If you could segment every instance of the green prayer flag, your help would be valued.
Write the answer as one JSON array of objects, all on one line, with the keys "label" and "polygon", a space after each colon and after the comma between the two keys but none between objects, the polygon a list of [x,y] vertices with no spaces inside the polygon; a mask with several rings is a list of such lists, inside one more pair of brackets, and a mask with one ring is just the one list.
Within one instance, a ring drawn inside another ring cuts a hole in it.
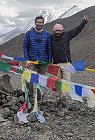
[{"label": "green prayer flag", "polygon": [[9,72],[11,69],[11,65],[6,62],[0,61],[0,71],[2,71]]},{"label": "green prayer flag", "polygon": [[62,88],[62,82],[58,81],[56,81],[55,84],[55,86],[57,90],[61,90]]},{"label": "green prayer flag", "polygon": [[19,69],[18,68],[16,72],[20,74],[23,74],[24,70]]},{"label": "green prayer flag", "polygon": [[38,61],[40,62],[37,64],[45,65],[49,65],[51,63],[49,62]]},{"label": "green prayer flag", "polygon": [[25,83],[24,89],[25,95],[25,99],[29,109],[30,107],[31,109],[31,104],[29,100],[28,90],[26,86],[26,81]]},{"label": "green prayer flag", "polygon": [[36,84],[36,88],[39,89],[41,94],[45,93],[44,92],[44,88],[42,87],[38,84]]}]

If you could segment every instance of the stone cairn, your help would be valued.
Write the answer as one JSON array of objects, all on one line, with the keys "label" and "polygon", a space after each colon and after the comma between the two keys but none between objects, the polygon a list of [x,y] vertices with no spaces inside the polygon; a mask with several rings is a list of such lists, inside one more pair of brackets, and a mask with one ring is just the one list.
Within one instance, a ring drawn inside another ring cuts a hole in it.
[{"label": "stone cairn", "polygon": [[[25,100],[25,93],[21,91],[23,90],[20,89],[15,91],[12,86],[10,82],[10,76],[7,74],[6,74],[1,77],[0,78],[0,124],[4,121],[6,121],[3,119],[7,119],[11,121],[16,121],[14,122],[18,123],[17,113],[18,111],[22,106]],[[27,117],[28,121],[33,122],[37,121],[37,120],[34,115],[34,114],[30,112],[32,111],[34,104],[34,98],[31,94],[31,97],[29,94],[29,99],[31,103],[33,103],[30,109],[29,107],[26,111],[30,114]]]},{"label": "stone cairn", "polygon": [[18,110],[22,105],[24,101],[24,94],[21,90],[15,91],[14,90],[10,82],[10,76],[7,74],[6,74],[1,77],[0,78],[0,112],[3,116],[5,119],[9,118],[13,120],[13,116],[17,113]]}]

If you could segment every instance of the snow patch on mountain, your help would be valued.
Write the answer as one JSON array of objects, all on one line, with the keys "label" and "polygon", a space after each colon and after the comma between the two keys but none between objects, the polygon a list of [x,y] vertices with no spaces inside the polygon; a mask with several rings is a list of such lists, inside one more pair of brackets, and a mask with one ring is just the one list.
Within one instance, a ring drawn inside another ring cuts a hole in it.
[{"label": "snow patch on mountain", "polygon": [[[42,15],[45,19],[45,23],[48,23],[52,21],[57,19],[64,18],[68,17],[86,8],[89,6],[93,6],[93,0],[92,0],[92,4],[91,5],[91,0],[87,2],[84,0],[79,0],[76,2],[73,0],[72,0],[72,4],[65,4],[59,7],[52,7],[44,9],[41,10],[43,11],[40,11],[39,15]],[[5,34],[1,33],[0,36],[0,45],[8,41],[16,36],[21,35],[19,34],[24,33],[28,30],[34,26],[34,20],[33,17],[31,22],[31,20],[27,22],[25,22],[25,25],[22,24],[18,26],[12,30],[8,32],[3,33]]]}]

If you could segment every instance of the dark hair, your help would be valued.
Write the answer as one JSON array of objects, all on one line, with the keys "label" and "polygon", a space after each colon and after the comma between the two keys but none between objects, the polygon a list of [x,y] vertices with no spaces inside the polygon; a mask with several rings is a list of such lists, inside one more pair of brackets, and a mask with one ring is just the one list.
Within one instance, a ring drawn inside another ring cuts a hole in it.
[{"label": "dark hair", "polygon": [[44,23],[44,19],[43,16],[37,16],[35,19],[35,24],[38,18],[39,19],[43,19],[43,23]]}]

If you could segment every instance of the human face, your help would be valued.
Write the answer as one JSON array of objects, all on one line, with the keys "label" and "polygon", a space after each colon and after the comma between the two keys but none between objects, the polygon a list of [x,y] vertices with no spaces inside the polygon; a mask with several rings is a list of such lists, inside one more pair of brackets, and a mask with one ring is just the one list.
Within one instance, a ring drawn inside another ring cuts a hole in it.
[{"label": "human face", "polygon": [[43,26],[44,26],[44,22],[43,19],[37,19],[35,23],[37,31],[38,30],[42,30]]},{"label": "human face", "polygon": [[55,36],[60,37],[63,32],[63,30],[55,30],[54,33]]}]

